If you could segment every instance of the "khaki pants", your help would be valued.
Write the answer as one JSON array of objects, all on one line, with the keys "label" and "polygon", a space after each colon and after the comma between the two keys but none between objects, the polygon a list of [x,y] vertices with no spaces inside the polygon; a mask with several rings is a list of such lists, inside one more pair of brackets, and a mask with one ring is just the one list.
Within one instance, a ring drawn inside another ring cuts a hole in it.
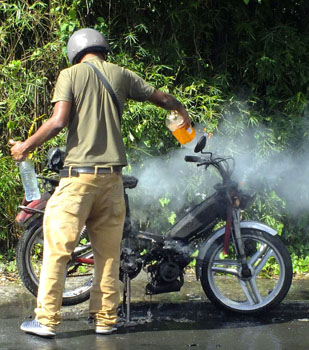
[{"label": "khaki pants", "polygon": [[48,203],[44,217],[44,243],[43,264],[41,272],[37,302],[36,317],[40,323],[49,327],[53,327],[59,324],[61,320],[60,312],[66,265],[79,240],[79,234],[86,223],[92,245],[95,263],[95,269],[93,285],[91,289],[89,311],[96,314],[96,325],[111,327],[117,322],[117,309],[120,300],[119,285],[119,272],[120,250],[125,213],[125,209],[122,179],[121,175],[114,173],[101,175],[81,174],[77,177],[62,178],[58,187]]}]

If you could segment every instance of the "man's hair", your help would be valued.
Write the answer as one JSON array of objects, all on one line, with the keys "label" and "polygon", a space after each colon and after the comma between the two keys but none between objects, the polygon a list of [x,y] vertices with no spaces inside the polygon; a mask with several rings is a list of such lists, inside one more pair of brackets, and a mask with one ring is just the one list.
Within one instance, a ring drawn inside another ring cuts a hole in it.
[{"label": "man's hair", "polygon": [[73,64],[75,64],[79,63],[86,54],[91,53],[97,53],[105,55],[104,56],[104,58],[105,60],[108,53],[109,52],[101,47],[89,47],[91,48],[87,48],[78,53],[74,59]]}]

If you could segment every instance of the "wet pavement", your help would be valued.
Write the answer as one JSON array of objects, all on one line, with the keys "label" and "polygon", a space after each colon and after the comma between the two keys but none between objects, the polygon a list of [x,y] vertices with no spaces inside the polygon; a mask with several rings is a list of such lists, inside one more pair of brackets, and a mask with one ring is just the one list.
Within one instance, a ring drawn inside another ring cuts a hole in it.
[{"label": "wet pavement", "polygon": [[17,350],[21,349],[30,350],[78,349],[93,350],[158,350],[182,349],[251,350],[272,350],[309,349],[309,279],[295,279],[288,295],[277,308],[260,317],[227,314],[214,307],[206,298],[199,283],[194,280],[194,276],[189,277],[180,292],[165,294],[150,297],[144,295],[143,289],[145,285],[143,279],[132,280],[132,291],[131,319],[128,323],[125,318],[120,318],[119,327],[117,333],[108,336],[96,335],[93,330],[93,325],[88,322],[87,302],[71,307],[62,307],[63,322],[57,329],[57,336],[53,339],[46,339],[25,334],[19,330],[20,323],[32,316],[35,305],[35,299],[21,284],[0,282],[0,350]]}]

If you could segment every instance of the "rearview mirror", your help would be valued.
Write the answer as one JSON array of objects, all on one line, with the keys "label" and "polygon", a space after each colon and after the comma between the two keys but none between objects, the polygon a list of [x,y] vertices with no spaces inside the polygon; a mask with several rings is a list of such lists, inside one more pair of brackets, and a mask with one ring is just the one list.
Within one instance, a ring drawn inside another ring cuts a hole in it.
[{"label": "rearview mirror", "polygon": [[196,145],[194,151],[196,153],[202,152],[206,145],[207,139],[207,134],[204,134],[199,140]]}]

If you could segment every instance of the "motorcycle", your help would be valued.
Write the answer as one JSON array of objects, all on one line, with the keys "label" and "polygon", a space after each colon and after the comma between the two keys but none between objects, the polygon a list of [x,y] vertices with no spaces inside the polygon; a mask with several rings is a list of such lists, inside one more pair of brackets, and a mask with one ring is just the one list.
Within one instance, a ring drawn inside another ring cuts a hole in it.
[{"label": "motorcycle", "polygon": [[[207,141],[207,135],[203,135],[195,146],[194,152],[200,155],[187,155],[184,161],[194,163],[206,170],[210,166],[214,167],[221,177],[222,181],[214,186],[215,192],[193,207],[163,235],[139,230],[132,228],[129,201],[127,190],[137,187],[138,180],[131,176],[123,176],[124,190],[126,206],[126,216],[123,233],[119,279],[124,283],[123,302],[127,309],[127,316],[130,317],[130,282],[143,270],[150,276],[145,288],[146,295],[153,295],[179,291],[183,285],[186,268],[195,259],[196,277],[200,282],[208,299],[223,310],[246,314],[254,314],[268,311],[280,303],[288,293],[292,280],[292,263],[288,252],[274,229],[260,222],[241,220],[241,212],[252,204],[255,196],[244,192],[232,178],[234,167],[234,160],[230,157],[225,158],[216,156],[211,152],[204,151]],[[17,266],[21,280],[29,291],[36,296],[43,249],[43,232],[42,225],[45,206],[59,180],[52,177],[40,177],[45,191],[40,199],[20,206],[21,210],[16,219],[24,228],[17,247]],[[85,226],[80,234],[79,243],[73,253],[67,268],[63,300],[63,305],[71,305],[83,302],[89,298],[92,281],[94,264],[91,246]],[[51,150],[48,157],[47,168],[54,172],[59,172],[63,165],[63,151],[57,148]]]}]

